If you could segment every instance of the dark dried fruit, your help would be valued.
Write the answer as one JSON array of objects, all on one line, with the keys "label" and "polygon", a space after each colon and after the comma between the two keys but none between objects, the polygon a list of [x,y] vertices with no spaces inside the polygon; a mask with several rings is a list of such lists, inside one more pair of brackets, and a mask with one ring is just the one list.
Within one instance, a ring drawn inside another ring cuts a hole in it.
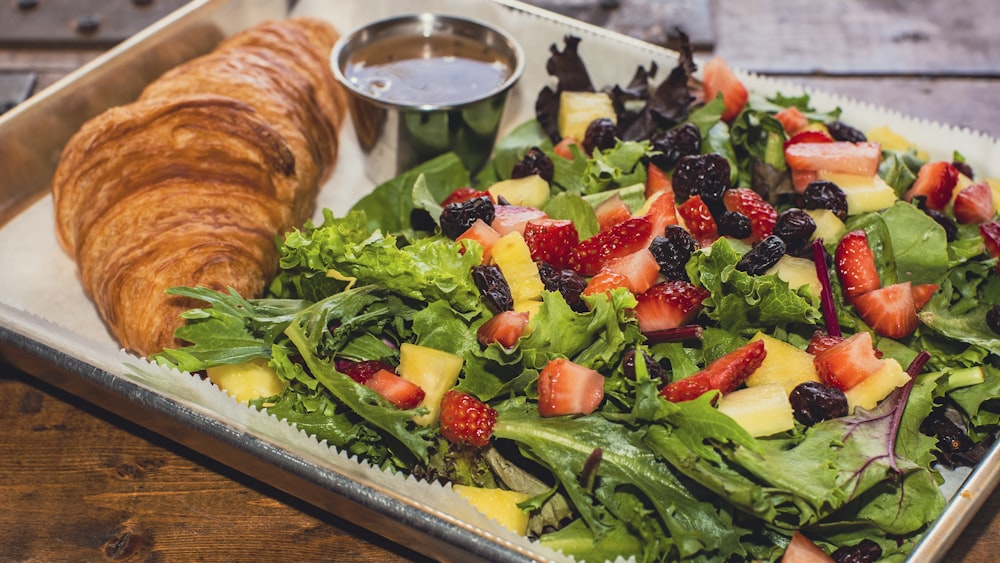
[{"label": "dark dried fruit", "polygon": [[930,209],[924,209],[924,212],[944,229],[946,237],[949,242],[956,240],[959,234],[957,223],[941,211]]},{"label": "dark dried fruit", "polygon": [[573,311],[578,312],[585,312],[589,310],[581,296],[588,283],[586,279],[572,270],[568,269],[557,270],[547,262],[538,262],[539,274],[546,290],[559,292]]},{"label": "dark dried fruit", "polygon": [[802,207],[807,210],[816,209],[827,209],[831,211],[839,218],[843,221],[846,220],[848,211],[846,195],[844,191],[838,186],[832,182],[823,180],[810,182],[802,195]]},{"label": "dark dried fruit", "polygon": [[716,218],[719,236],[727,236],[739,239],[743,239],[752,235],[752,226],[749,218],[738,212],[726,210],[720,216]]},{"label": "dark dried fruit", "polygon": [[530,176],[537,174],[547,182],[552,183],[554,175],[554,166],[550,157],[537,147],[531,147],[519,162],[514,165],[511,176],[513,178],[518,178]]},{"label": "dark dried fruit", "polygon": [[673,189],[678,202],[683,202],[692,196],[704,193],[721,195],[730,185],[731,177],[731,171],[729,161],[724,157],[715,153],[709,154],[690,155],[682,157],[678,162],[672,178]]},{"label": "dark dried fruit", "polygon": [[658,132],[650,137],[651,148],[662,153],[651,157],[652,163],[663,170],[669,170],[675,167],[681,157],[700,154],[701,146],[701,136],[700,129],[691,122],[678,127]]},{"label": "dark dried fruit", "polygon": [[616,145],[619,134],[616,124],[610,118],[600,118],[591,122],[586,129],[582,145],[583,150],[589,155],[596,149],[603,151],[609,150]]},{"label": "dark dried fruit", "polygon": [[987,324],[995,333],[1000,334],[1000,305],[998,305],[993,307],[987,312],[986,316],[986,320]]},{"label": "dark dried fruit", "polygon": [[[643,350],[643,356],[645,363],[647,372],[651,380],[661,380],[666,381],[667,374],[665,369],[647,353]],[[631,380],[636,380],[636,359],[637,349],[629,349],[624,353],[622,366],[623,366],[624,375]]]},{"label": "dark dried fruit", "polygon": [[970,179],[974,179],[974,172],[970,165],[966,162],[957,160],[952,162],[952,166],[953,166],[962,174]]},{"label": "dark dried fruit", "polygon": [[788,253],[797,254],[810,243],[810,238],[815,232],[817,227],[813,218],[803,210],[796,208],[790,208],[779,214],[776,220],[772,233],[780,238],[785,242]]},{"label": "dark dried fruit", "polygon": [[920,432],[937,438],[937,445],[941,453],[946,456],[967,451],[975,445],[971,438],[967,435],[965,429],[947,415],[947,409],[940,407],[933,409],[921,424]]},{"label": "dark dried fruit", "polygon": [[471,274],[474,282],[488,307],[494,314],[504,311],[513,310],[513,300],[510,288],[500,269],[491,265],[481,265],[473,267]]},{"label": "dark dried fruit", "polygon": [[867,141],[866,135],[857,129],[839,121],[834,121],[826,124],[827,129],[833,139],[837,141],[845,141],[854,143]]},{"label": "dark dried fruit", "polygon": [[745,254],[735,266],[736,269],[747,273],[751,275],[762,275],[779,261],[786,251],[786,246],[782,239],[774,235],[770,235],[764,239]]},{"label": "dark dried fruit", "polygon": [[853,546],[843,546],[834,551],[831,555],[832,559],[838,563],[874,563],[880,559],[883,553],[879,544],[869,539],[865,539]]},{"label": "dark dried fruit", "polygon": [[811,426],[822,421],[848,415],[848,404],[844,392],[838,388],[813,381],[809,381],[798,385],[794,388],[789,397],[795,419],[806,426]]},{"label": "dark dried fruit", "polygon": [[658,263],[661,274],[670,281],[689,280],[686,270],[686,266],[697,247],[697,243],[690,233],[682,227],[675,225],[670,225],[665,230],[664,234],[653,238],[650,244],[649,249]]},{"label": "dark dried fruit", "polygon": [[462,202],[452,203],[443,207],[439,221],[443,234],[452,239],[456,239],[468,229],[477,219],[481,219],[489,225],[495,217],[495,207],[489,197],[476,197]]}]

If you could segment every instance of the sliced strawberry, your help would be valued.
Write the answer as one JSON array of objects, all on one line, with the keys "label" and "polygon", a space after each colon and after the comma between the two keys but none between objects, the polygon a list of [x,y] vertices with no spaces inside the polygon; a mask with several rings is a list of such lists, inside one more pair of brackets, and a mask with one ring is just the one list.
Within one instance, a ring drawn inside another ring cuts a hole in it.
[{"label": "sliced strawberry", "polygon": [[803,193],[811,182],[818,180],[819,175],[817,170],[808,170],[790,169],[793,186],[797,193]]},{"label": "sliced strawberry", "polygon": [[775,209],[757,193],[753,190],[748,188],[727,189],[723,196],[723,203],[728,210],[740,213],[750,220],[752,231],[751,242],[758,242],[771,235],[778,215]]},{"label": "sliced strawberry", "polygon": [[571,260],[572,269],[583,275],[593,275],[598,272],[613,259],[625,256],[646,247],[651,237],[652,224],[648,218],[638,217],[630,219],[599,232],[591,237],[580,242],[576,247]]},{"label": "sliced strawberry", "polygon": [[549,216],[539,209],[532,207],[512,205],[495,205],[495,217],[490,225],[501,237],[512,232],[516,231],[524,233],[525,225],[530,221],[545,219]]},{"label": "sliced strawberry", "polygon": [[579,144],[577,140],[570,137],[565,137],[553,147],[554,154],[568,160],[573,160],[574,156],[573,152],[570,147]]},{"label": "sliced strawberry", "polygon": [[620,287],[628,287],[628,280],[625,275],[605,269],[603,269],[590,278],[586,286],[582,292],[583,295],[592,295],[607,292]]},{"label": "sliced strawberry", "polygon": [[667,227],[678,223],[676,211],[676,206],[672,190],[662,190],[653,193],[647,201],[645,214],[643,216],[649,219],[652,223],[650,243],[653,237],[663,235]]},{"label": "sliced strawberry", "polygon": [[600,230],[603,230],[628,219],[632,217],[631,211],[622,199],[619,194],[616,193],[603,201],[593,209],[597,218]]},{"label": "sliced strawberry", "polygon": [[441,399],[439,421],[441,434],[452,443],[465,443],[480,447],[486,446],[489,442],[497,419],[497,411],[471,395],[453,389],[446,392]]},{"label": "sliced strawberry", "polygon": [[459,187],[455,190],[441,202],[441,206],[444,207],[450,204],[464,202],[477,197],[489,197],[495,204],[495,200],[489,192],[477,190],[471,187]]},{"label": "sliced strawberry", "polygon": [[912,286],[912,290],[915,308],[918,311],[923,308],[933,295],[935,291],[939,288],[939,284],[916,284]]},{"label": "sliced strawberry", "polygon": [[500,237],[498,233],[481,219],[477,219],[471,226],[455,240],[457,241],[468,240],[477,241],[483,248],[483,263],[488,262],[490,257],[493,246]]},{"label": "sliced strawberry", "polygon": [[748,92],[746,88],[726,62],[721,57],[716,57],[706,62],[703,68],[703,78],[704,92],[706,101],[712,101],[721,93],[725,108],[721,118],[725,121],[732,121],[742,110],[748,100]]},{"label": "sliced strawberry", "polygon": [[480,344],[487,346],[492,343],[496,342],[507,348],[512,348],[524,333],[528,325],[529,316],[528,312],[501,311],[481,325],[477,331],[477,338]]},{"label": "sliced strawberry", "polygon": [[785,156],[788,166],[793,169],[819,171],[850,174],[865,176],[872,176],[877,173],[881,155],[881,148],[879,144],[874,142],[862,142],[856,143],[842,141],[838,142],[803,142],[790,144],[785,149]]},{"label": "sliced strawberry", "polygon": [[786,148],[791,145],[799,143],[830,143],[835,142],[833,138],[825,132],[817,130],[807,130],[805,131],[801,131],[793,135],[784,143],[784,147]]},{"label": "sliced strawberry", "polygon": [[873,252],[868,244],[866,235],[863,230],[857,230],[846,233],[838,243],[835,253],[835,267],[845,295],[849,300],[857,296],[880,287],[881,283],[879,279]]},{"label": "sliced strawberry", "polygon": [[425,398],[425,392],[417,385],[400,377],[393,372],[382,369],[373,374],[364,384],[400,409],[405,410],[414,408]]},{"label": "sliced strawberry", "polygon": [[657,280],[660,274],[658,261],[647,247],[638,251],[620,258],[616,258],[606,265],[603,271],[619,274],[625,279],[626,287],[634,293],[642,293],[649,289]]},{"label": "sliced strawberry", "polygon": [[335,359],[335,369],[340,372],[347,375],[357,382],[363,384],[377,372],[381,370],[394,371],[395,367],[387,362],[376,360],[355,361],[341,358]]},{"label": "sliced strawberry", "polygon": [[667,175],[664,171],[655,165],[651,163],[647,165],[647,177],[645,187],[645,197],[648,198],[654,194],[663,191],[668,191],[673,195],[672,181],[671,177]]},{"label": "sliced strawberry", "polygon": [[775,118],[781,123],[787,135],[792,136],[794,135],[809,125],[808,119],[796,106],[791,106],[780,111],[775,114]]},{"label": "sliced strawberry", "polygon": [[806,349],[806,352],[814,355],[830,348],[844,341],[844,337],[831,335],[823,332],[817,331],[812,336]]},{"label": "sliced strawberry", "polygon": [[[993,258],[1000,258],[1000,221],[990,221],[979,226],[979,232],[984,241],[984,246]],[[1000,270],[1000,264],[999,262],[996,269]]]},{"label": "sliced strawberry", "polygon": [[903,338],[913,333],[919,324],[911,282],[903,282],[876,289],[854,297],[852,301],[858,313],[867,324],[880,335],[891,338]]},{"label": "sliced strawberry", "polygon": [[635,312],[640,329],[644,334],[662,330],[675,328],[689,323],[696,317],[701,310],[703,301],[709,296],[708,290],[694,285],[688,281],[680,280],[662,282],[653,286],[645,292],[636,295],[637,301]]},{"label": "sliced strawberry", "polygon": [[591,413],[599,406],[604,396],[604,377],[596,371],[563,358],[557,358],[548,362],[539,374],[537,382],[539,415],[545,417]]},{"label": "sliced strawberry", "polygon": [[546,262],[558,270],[568,268],[575,248],[579,241],[579,236],[573,222],[569,220],[539,219],[527,222],[524,231],[524,239],[530,251],[532,260]]},{"label": "sliced strawberry", "polygon": [[662,395],[671,402],[678,402],[691,400],[710,390],[717,390],[724,394],[731,392],[739,388],[752,373],[760,366],[767,354],[763,340],[755,340],[712,362],[699,372],[685,378],[670,383],[660,390]]},{"label": "sliced strawberry", "polygon": [[955,196],[953,204],[953,213],[960,224],[980,224],[991,220],[994,215],[993,193],[989,185],[985,182],[978,182],[961,189]]},{"label": "sliced strawberry", "polygon": [[833,563],[836,561],[807,537],[797,530],[793,534],[791,540],[787,546],[784,553],[780,559],[781,563]]},{"label": "sliced strawberry", "polygon": [[884,363],[877,355],[873,347],[871,333],[863,331],[855,334],[845,339],[841,342],[816,354],[813,360],[821,381],[829,385],[837,387],[842,390],[850,389],[883,367]]},{"label": "sliced strawberry", "polygon": [[717,225],[709,209],[699,194],[691,197],[676,207],[676,211],[683,221],[686,228],[701,246],[710,246],[718,237],[718,230]]},{"label": "sliced strawberry", "polygon": [[904,195],[905,201],[911,201],[916,197],[924,197],[926,206],[931,209],[939,210],[944,209],[951,200],[953,191],[958,181],[958,171],[950,162],[944,161],[927,162],[921,167],[913,184]]}]

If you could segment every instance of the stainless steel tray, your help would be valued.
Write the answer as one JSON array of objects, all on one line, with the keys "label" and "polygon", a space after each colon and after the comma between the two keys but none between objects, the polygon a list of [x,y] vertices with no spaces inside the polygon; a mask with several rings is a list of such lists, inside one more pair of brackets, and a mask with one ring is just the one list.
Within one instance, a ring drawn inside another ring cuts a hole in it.
[{"label": "stainless steel tray", "polygon": [[[0,264],[12,259],[29,265],[15,276],[0,274],[0,360],[209,456],[343,518],[438,559],[501,561],[558,560],[567,559],[510,533],[474,510],[449,489],[383,473],[334,451],[264,413],[246,409],[200,379],[166,370],[120,351],[107,334],[79,286],[74,267],[55,245],[48,192],[61,147],[83,122],[108,107],[134,99],[143,86],[170,67],[211,49],[220,39],[263,20],[288,16],[286,0],[196,0],[0,117]],[[542,53],[569,32],[585,37],[581,48],[597,84],[622,80],[623,63],[646,64],[651,60],[668,69],[677,61],[672,52],[510,0],[426,0],[404,4],[405,10],[429,9],[471,15],[499,23],[520,38],[527,53]],[[901,114],[810,91],[816,107],[843,107],[845,119],[861,125],[887,124],[943,158],[959,148],[977,170],[1000,177],[1000,143],[982,135],[907,118]],[[940,560],[997,484],[1000,472],[1000,445],[968,477],[952,475],[953,501],[911,556],[912,561]],[[299,0],[293,13],[326,17],[343,31],[377,16],[402,11],[397,0],[376,0],[331,2]],[[353,130],[342,131],[344,148],[337,171],[321,197],[320,205],[342,210],[370,188],[352,152]],[[540,60],[534,60],[513,97],[506,121],[508,126],[530,116],[533,95],[547,79]],[[747,75],[751,89],[790,94],[802,89]]]}]

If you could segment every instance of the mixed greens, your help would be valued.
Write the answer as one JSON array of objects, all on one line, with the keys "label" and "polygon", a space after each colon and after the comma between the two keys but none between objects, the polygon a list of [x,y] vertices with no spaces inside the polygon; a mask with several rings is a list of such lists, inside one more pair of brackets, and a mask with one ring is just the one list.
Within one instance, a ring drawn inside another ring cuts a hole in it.
[{"label": "mixed greens", "polygon": [[[572,307],[559,291],[543,291],[525,334],[512,346],[479,343],[476,331],[495,315],[470,273],[483,262],[483,247],[440,234],[441,201],[469,184],[484,189],[505,178],[531,147],[540,147],[555,164],[550,195],[542,209],[551,218],[572,220],[582,240],[600,230],[593,205],[614,192],[634,210],[644,205],[648,163],[663,160],[654,140],[659,132],[693,123],[701,138],[701,152],[721,154],[731,163],[732,185],[752,187],[779,210],[794,205],[795,190],[782,149],[788,137],[775,113],[793,106],[814,122],[835,122],[840,114],[814,110],[807,96],[762,98],[754,94],[736,118],[726,122],[723,97],[706,100],[692,94],[695,66],[687,50],[664,82],[655,85],[656,68],[638,70],[628,86],[611,89],[620,116],[615,146],[590,152],[573,145],[571,160],[555,155],[558,89],[539,97],[539,116],[500,140],[490,163],[473,178],[453,153],[437,158],[375,189],[342,218],[326,210],[320,224],[310,224],[280,240],[281,269],[263,300],[195,288],[177,288],[172,292],[207,304],[186,314],[188,322],[176,335],[192,345],[158,355],[158,361],[192,372],[265,359],[283,383],[279,394],[253,399],[252,404],[375,466],[434,480],[527,493],[520,507],[530,513],[528,533],[542,543],[588,561],[634,556],[637,561],[727,561],[780,559],[793,533],[802,530],[828,553],[867,540],[877,543],[884,561],[903,560],[946,505],[937,463],[974,463],[991,442],[1000,417],[1000,340],[986,322],[987,311],[1000,304],[1000,277],[976,227],[962,224],[951,241],[940,224],[912,203],[901,201],[883,210],[848,217],[847,230],[863,230],[878,259],[878,274],[884,284],[906,281],[940,286],[920,312],[921,325],[907,338],[873,337],[882,356],[922,371],[871,409],[759,438],[716,408],[718,392],[680,403],[664,400],[654,366],[678,380],[744,345],[759,332],[803,349],[826,322],[819,295],[805,287],[792,288],[775,274],[753,275],[735,267],[751,247],[738,239],[721,237],[686,263],[690,282],[710,292],[697,319],[699,337],[657,343],[642,333],[633,313],[637,298],[625,288],[583,296],[585,310]],[[449,441],[431,424],[413,421],[428,409],[403,410],[341,371],[344,362],[378,361],[397,366],[404,343],[442,351],[463,359],[456,387],[497,411],[491,439],[484,448]],[[590,415],[540,416],[536,384],[540,371],[555,358],[566,358],[605,376],[603,401]],[[912,185],[924,160],[915,150],[884,150],[879,175],[901,195]],[[565,51],[554,50],[549,69],[563,88],[594,89],[569,37]],[[939,437],[920,428],[944,409],[961,420],[962,437],[972,445],[959,455],[943,456]],[[871,330],[843,296],[838,279],[830,277],[837,326],[845,335]],[[965,387],[950,375],[966,367],[982,368],[983,382]],[[658,366],[629,358],[637,349]]]}]

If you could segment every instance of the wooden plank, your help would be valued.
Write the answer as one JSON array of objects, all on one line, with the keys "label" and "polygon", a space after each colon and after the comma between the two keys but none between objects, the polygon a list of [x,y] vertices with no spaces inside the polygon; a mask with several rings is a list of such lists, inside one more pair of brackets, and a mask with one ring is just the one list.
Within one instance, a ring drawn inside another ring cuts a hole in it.
[{"label": "wooden plank", "polygon": [[12,108],[32,94],[34,86],[37,80],[37,74],[33,72],[0,72],[0,115]]},{"label": "wooden plank", "polygon": [[36,2],[5,2],[0,5],[0,45],[85,47],[98,45],[106,47],[118,43],[168,14],[184,4],[188,0],[45,0]]}]

